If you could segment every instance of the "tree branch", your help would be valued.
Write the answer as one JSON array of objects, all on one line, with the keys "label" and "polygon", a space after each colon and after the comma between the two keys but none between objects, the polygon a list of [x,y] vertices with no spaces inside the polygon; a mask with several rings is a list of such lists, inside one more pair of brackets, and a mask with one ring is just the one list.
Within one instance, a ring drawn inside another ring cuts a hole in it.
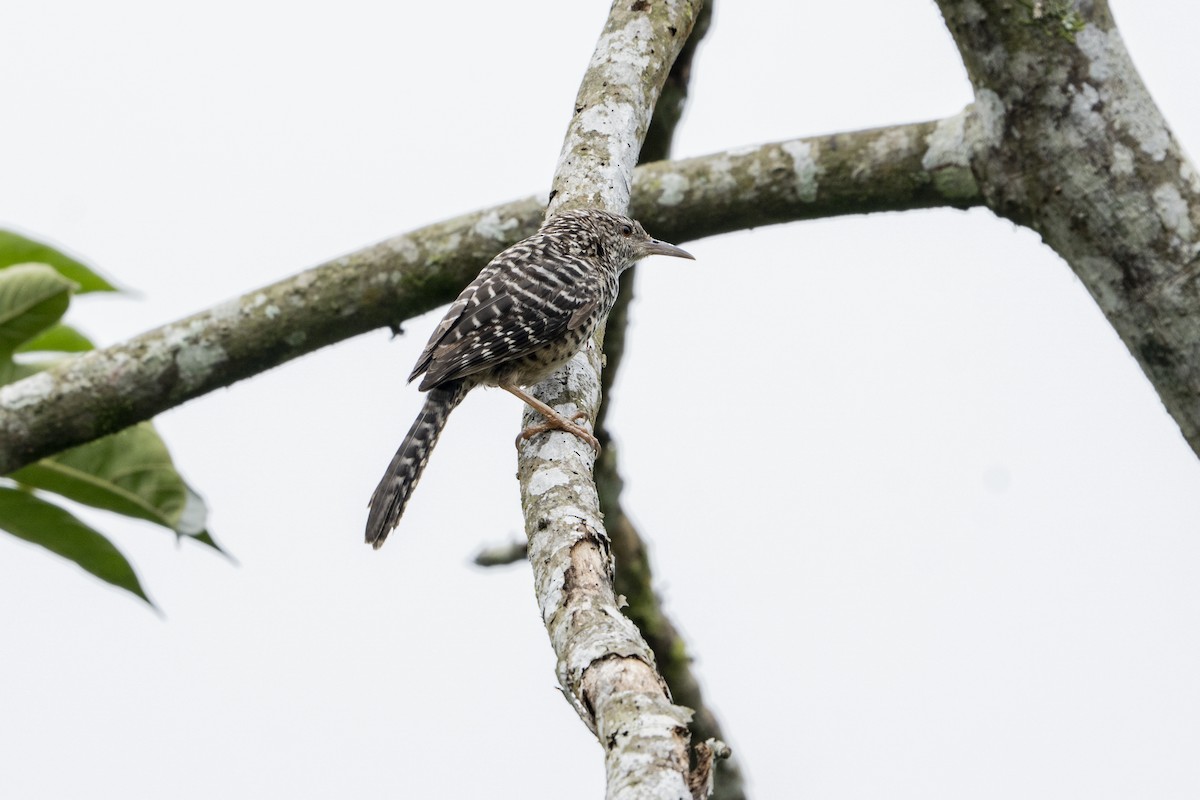
[{"label": "tree branch", "polygon": [[1194,451],[1200,456],[1200,176],[1184,154],[1140,78],[1124,46],[1105,0],[1082,2],[1015,3],[1004,0],[938,0],[943,14],[963,57],[975,91],[974,145],[971,166],[990,209],[1034,230],[1070,264],[1143,369]]},{"label": "tree branch", "polygon": [[[451,301],[495,253],[538,229],[545,203],[530,197],[425,227],[360,250],[124,342],[78,356],[27,379],[0,387],[0,475],[46,456],[124,428],[197,397],[343,339],[385,326],[398,328],[404,320]],[[846,214],[981,204],[964,156],[961,114],[949,120],[780,142],[679,161],[644,165],[634,172],[631,211],[656,235],[676,243],[760,225]]]},{"label": "tree branch", "polygon": [[[673,704],[648,644],[621,610],[612,586],[613,562],[592,473],[595,453],[575,436],[559,431],[521,444],[518,471],[537,598],[558,660],[557,675],[564,694],[604,747],[609,798],[691,798],[688,710]],[[555,176],[547,215],[573,207],[596,207],[623,213],[628,210],[636,161],[666,76],[695,22],[700,2],[614,4],[581,85]],[[602,333],[552,377],[532,389],[532,394],[568,417],[581,410],[593,421],[599,412]],[[537,424],[532,409],[525,416],[525,425]]]},{"label": "tree branch", "polygon": [[[705,741],[727,741],[715,715],[707,705],[691,667],[691,658],[683,639],[664,610],[654,584],[649,554],[643,541],[619,500],[624,485],[618,467],[618,451],[605,423],[612,400],[612,388],[622,360],[628,328],[628,313],[638,268],[634,266],[621,276],[621,291],[607,322],[605,337],[605,368],[602,374],[602,402],[594,429],[604,448],[595,466],[595,478],[601,509],[611,541],[615,565],[614,590],[627,601],[623,612],[636,624],[649,645],[674,701],[693,710],[690,731],[698,754],[707,751]],[[712,3],[708,1],[701,10],[690,37],[670,70],[638,159],[644,162],[666,160],[686,100],[693,56],[711,21]],[[698,758],[692,784],[712,782],[711,794],[714,800],[745,800],[745,795],[740,766],[727,747],[720,750],[721,759]],[[711,769],[700,780],[706,764]]]}]

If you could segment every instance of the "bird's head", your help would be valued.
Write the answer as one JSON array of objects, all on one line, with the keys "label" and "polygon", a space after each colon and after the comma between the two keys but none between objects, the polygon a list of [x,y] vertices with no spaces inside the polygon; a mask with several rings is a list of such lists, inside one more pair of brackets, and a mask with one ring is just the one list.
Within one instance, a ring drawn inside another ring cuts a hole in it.
[{"label": "bird's head", "polygon": [[555,214],[540,228],[543,234],[563,237],[575,251],[598,260],[618,273],[650,255],[664,255],[695,260],[693,256],[679,247],[650,237],[637,221],[615,213],[596,209],[578,209]]}]

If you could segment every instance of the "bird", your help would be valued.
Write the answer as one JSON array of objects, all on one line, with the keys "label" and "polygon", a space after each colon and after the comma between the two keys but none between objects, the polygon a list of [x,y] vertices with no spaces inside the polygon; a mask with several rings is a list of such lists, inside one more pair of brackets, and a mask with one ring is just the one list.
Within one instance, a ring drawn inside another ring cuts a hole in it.
[{"label": "bird", "polygon": [[535,234],[512,245],[493,258],[455,300],[430,337],[407,381],[422,377],[418,389],[427,393],[423,406],[370,499],[365,540],[378,550],[399,521],[451,412],[476,386],[499,386],[542,413],[546,423],[524,430],[517,441],[554,428],[571,432],[599,451],[598,440],[576,420],[569,420],[522,389],[546,379],[586,344],[617,299],[619,274],[646,256],[657,255],[694,259],[692,255],[677,246],[650,237],[639,222],[614,212],[590,208],[564,211],[549,216]]}]

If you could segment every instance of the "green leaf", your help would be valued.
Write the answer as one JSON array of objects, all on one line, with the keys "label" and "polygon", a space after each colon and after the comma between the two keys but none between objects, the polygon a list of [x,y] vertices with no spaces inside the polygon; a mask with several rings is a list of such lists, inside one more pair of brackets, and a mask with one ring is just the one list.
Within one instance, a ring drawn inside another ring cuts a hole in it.
[{"label": "green leaf", "polygon": [[66,311],[75,285],[48,266],[41,264],[23,264],[0,270],[0,354],[11,354],[17,346],[33,338],[56,323]]},{"label": "green leaf", "polygon": [[130,563],[110,541],[63,509],[24,491],[0,487],[0,528],[20,538],[43,547],[74,562],[84,569],[102,580],[132,593],[154,607],[144,591]]},{"label": "green leaf", "polygon": [[95,348],[94,343],[83,334],[73,327],[63,323],[58,323],[17,348],[15,352],[68,352],[73,353],[89,351]]},{"label": "green leaf", "polygon": [[17,363],[13,361],[4,354],[0,353],[0,386],[17,381],[36,373],[42,369],[39,366],[25,363]]},{"label": "green leaf", "polygon": [[156,523],[186,536],[195,537],[205,532],[207,509],[202,499],[186,485],[175,469],[166,446],[150,422],[143,422],[112,435],[63,452],[20,469],[8,476],[27,486],[52,491],[77,502]]},{"label": "green leaf", "polygon": [[34,262],[48,264],[63,276],[78,285],[80,293],[99,291],[116,291],[115,287],[91,269],[78,261],[47,245],[27,238],[10,231],[0,230],[0,268],[7,267],[16,264]]},{"label": "green leaf", "polygon": [[227,551],[223,549],[207,531],[191,536],[194,541],[207,545],[217,552],[224,556],[232,562],[237,563],[235,558]]}]

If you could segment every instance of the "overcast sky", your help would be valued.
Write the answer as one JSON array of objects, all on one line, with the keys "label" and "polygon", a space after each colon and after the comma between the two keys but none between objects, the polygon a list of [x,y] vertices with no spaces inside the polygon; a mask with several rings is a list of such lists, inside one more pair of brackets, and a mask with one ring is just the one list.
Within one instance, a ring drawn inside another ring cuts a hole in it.
[{"label": "overcast sky", "polygon": [[[1031,233],[984,212],[933,211],[787,225],[689,243],[695,264],[655,258],[640,271],[631,337],[611,416],[627,481],[627,506],[649,541],[661,590],[757,798],[1180,798],[1200,796],[1200,466],[1136,364],[1068,268]],[[211,504],[211,529],[238,563],[139,523],[86,512],[129,556],[164,617],[42,550],[0,535],[0,794],[6,798],[600,797],[602,752],[555,689],[554,662],[524,564],[485,572],[468,564],[477,548],[521,535],[513,442],[520,406],[505,392],[475,392],[454,415],[399,528],[379,553],[361,543],[366,501],[423,399],[404,379],[441,311],[410,322],[399,339],[379,330],[162,414],[158,421],[181,470]],[[5,94],[0,224],[63,245],[131,290],[125,297],[80,297],[69,316],[102,344],[113,343],[399,232],[548,187],[579,81],[606,13],[606,3],[281,3],[17,2],[5,4],[0,67]],[[932,1],[722,3],[699,55],[675,154],[688,156],[787,138],[949,116],[971,100],[963,68]],[[1186,150],[1200,151],[1195,3],[1111,1],[1133,58]]]}]

